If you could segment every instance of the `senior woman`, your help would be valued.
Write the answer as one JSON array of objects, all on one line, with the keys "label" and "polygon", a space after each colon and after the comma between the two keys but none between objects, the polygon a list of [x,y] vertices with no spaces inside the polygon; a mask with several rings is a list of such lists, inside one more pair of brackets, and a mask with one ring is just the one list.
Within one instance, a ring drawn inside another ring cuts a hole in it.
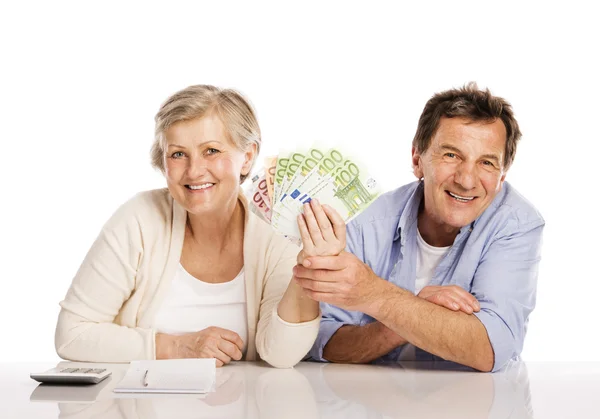
[{"label": "senior woman", "polygon": [[[316,203],[305,208],[305,215],[298,220],[305,245],[302,251],[279,235],[250,211],[240,186],[250,172],[261,145],[260,130],[252,107],[238,92],[198,84],[176,93],[163,104],[156,116],[156,136],[152,151],[152,164],[164,174],[168,188],[140,193],[119,208],[105,225],[84,260],[62,302],[55,337],[56,352],[64,359],[97,362],[127,362],[141,359],[216,358],[218,367],[239,359],[253,360],[261,358],[276,367],[291,367],[301,360],[311,347],[318,333],[320,318],[319,304],[308,298],[292,277],[297,258],[321,254],[338,254],[345,248],[345,227],[339,215]],[[319,231],[318,226],[337,232],[311,241],[309,230]]]}]

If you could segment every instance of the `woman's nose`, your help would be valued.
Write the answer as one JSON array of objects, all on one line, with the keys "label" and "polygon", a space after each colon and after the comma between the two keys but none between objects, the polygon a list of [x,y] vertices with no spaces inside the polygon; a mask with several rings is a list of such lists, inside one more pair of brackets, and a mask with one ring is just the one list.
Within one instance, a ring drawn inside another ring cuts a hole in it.
[{"label": "woman's nose", "polygon": [[190,179],[195,179],[200,177],[204,175],[207,170],[206,166],[206,162],[203,158],[199,157],[192,157],[188,160],[187,175]]}]

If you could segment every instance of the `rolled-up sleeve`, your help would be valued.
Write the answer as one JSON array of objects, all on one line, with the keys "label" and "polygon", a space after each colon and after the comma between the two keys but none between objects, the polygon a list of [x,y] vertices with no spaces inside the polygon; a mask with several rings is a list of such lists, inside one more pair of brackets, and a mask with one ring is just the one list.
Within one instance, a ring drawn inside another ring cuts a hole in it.
[{"label": "rolled-up sleeve", "polygon": [[[333,335],[344,325],[359,325],[364,315],[359,312],[344,310],[326,303],[320,303],[320,307],[322,315],[318,336],[313,346],[308,354],[307,359],[323,362],[329,362],[323,356],[323,350]],[[363,243],[362,230],[359,225],[351,222],[346,228],[347,238],[347,242],[346,251],[352,253],[360,259],[364,256],[362,245]]]},{"label": "rolled-up sleeve", "polygon": [[323,350],[331,338],[337,331],[340,328],[345,325],[355,325],[359,324],[363,316],[362,313],[356,312],[350,312],[328,304],[322,303],[320,304],[322,315],[318,336],[312,348],[309,353],[309,359],[322,362],[329,362],[323,358]]},{"label": "rolled-up sleeve", "polygon": [[541,256],[542,233],[544,225],[543,219],[539,219],[511,229],[511,233],[505,234],[494,240],[482,257],[473,279],[471,291],[480,303],[481,309],[475,314],[485,327],[494,353],[494,365],[492,371],[498,371],[511,359],[517,357],[522,351],[529,315],[535,306],[538,269]]}]

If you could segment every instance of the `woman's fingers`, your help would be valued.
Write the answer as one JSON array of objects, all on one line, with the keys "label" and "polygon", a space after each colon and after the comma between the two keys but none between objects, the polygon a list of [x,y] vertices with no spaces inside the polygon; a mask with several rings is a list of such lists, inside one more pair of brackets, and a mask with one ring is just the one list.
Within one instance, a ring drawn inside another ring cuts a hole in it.
[{"label": "woman's fingers", "polygon": [[219,331],[220,337],[234,344],[241,350],[243,349],[243,345],[244,345],[243,341],[239,335],[235,332],[227,329],[219,328]]},{"label": "woman's fingers", "polygon": [[235,344],[229,341],[222,339],[218,344],[218,349],[230,358],[234,360],[240,360],[242,357],[242,352],[239,347]]},{"label": "woman's fingers", "polygon": [[343,246],[345,249],[346,241],[346,226],[345,222],[341,216],[333,208],[328,205],[323,205],[322,207],[333,227],[333,231],[337,239]]},{"label": "woman's fingers", "polygon": [[333,228],[332,223],[323,208],[316,199],[310,201],[311,208],[316,220],[322,236],[325,241],[332,243],[336,241],[337,239]]},{"label": "woman's fingers", "polygon": [[213,351],[213,356],[217,361],[217,367],[219,367],[227,364],[231,362],[231,357],[224,353],[223,351],[217,349]]},{"label": "woman's fingers", "polygon": [[321,246],[324,241],[325,241],[321,232],[321,230],[315,216],[310,203],[307,203],[303,205],[304,211],[304,218],[311,238],[313,243],[317,247]]},{"label": "woman's fingers", "polygon": [[300,214],[297,219],[299,229],[304,251],[306,255],[314,255],[314,244],[311,237],[304,215]]}]

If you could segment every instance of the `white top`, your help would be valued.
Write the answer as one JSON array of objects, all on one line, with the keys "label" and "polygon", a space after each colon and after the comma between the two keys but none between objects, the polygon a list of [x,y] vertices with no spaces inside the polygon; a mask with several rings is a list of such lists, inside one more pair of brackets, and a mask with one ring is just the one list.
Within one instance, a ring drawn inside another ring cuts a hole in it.
[{"label": "white top", "polygon": [[153,328],[159,333],[165,333],[175,335],[200,331],[212,326],[220,327],[236,332],[244,342],[244,353],[247,346],[248,333],[244,268],[233,280],[222,283],[208,283],[197,279],[189,274],[180,263],[164,301],[158,310],[154,319]]},{"label": "white top", "polygon": [[[170,288],[180,263],[188,214],[171,196],[168,188],[140,193],[120,207],[104,226],[80,267],[61,306],[55,333],[55,345],[57,353],[61,358],[89,362],[126,362],[155,359],[155,330],[153,326],[156,314]],[[321,316],[304,323],[286,323],[277,314],[277,307],[289,284],[293,268],[297,263],[298,248],[250,211],[248,201],[240,187],[238,199],[245,211],[243,254],[244,278],[246,289],[248,339],[245,360],[250,361],[261,359],[277,368],[290,368],[302,359],[313,345],[318,334]]]},{"label": "white top", "polygon": [[433,277],[436,268],[441,260],[448,252],[451,246],[443,247],[434,247],[425,242],[417,228],[417,258],[416,271],[415,294],[416,295],[430,282]]}]

